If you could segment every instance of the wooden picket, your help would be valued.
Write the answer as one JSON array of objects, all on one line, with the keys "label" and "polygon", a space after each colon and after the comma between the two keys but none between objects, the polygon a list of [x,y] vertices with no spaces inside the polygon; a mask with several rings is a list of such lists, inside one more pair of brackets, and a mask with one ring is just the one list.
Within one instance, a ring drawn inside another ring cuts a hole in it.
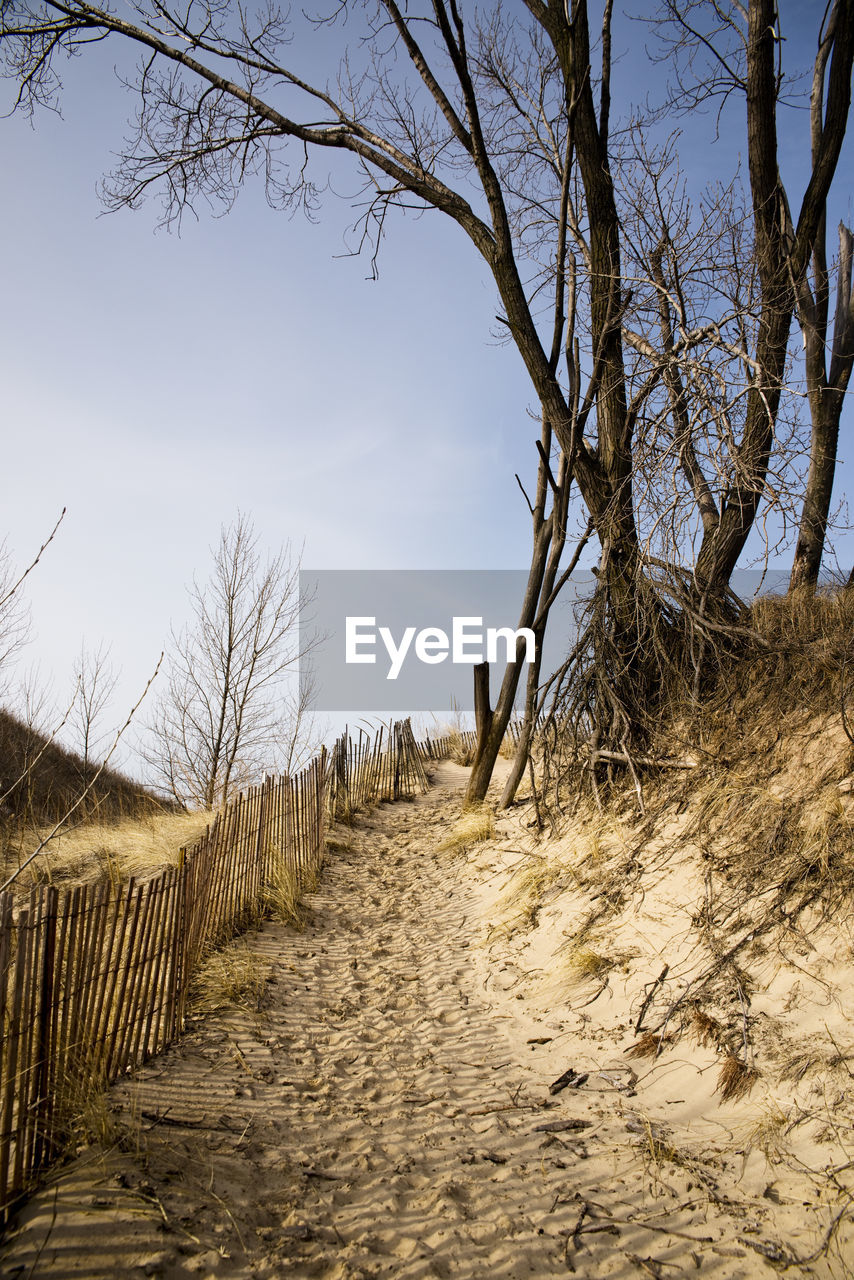
[{"label": "wooden picket", "polygon": [[301,889],[313,884],[323,860],[327,827],[366,805],[399,799],[427,786],[423,760],[440,756],[437,744],[419,746],[407,721],[382,727],[372,738],[361,730],[355,743],[346,732],[327,754],[325,749],[296,777],[271,779],[232,800],[192,850],[182,850],[179,865],[138,882],[81,884],[60,893],[51,884],[32,890],[26,903],[7,890],[0,897],[0,1229],[43,1171],[67,1146],[85,1099],[167,1046],[184,1028],[188,988],[206,951],[262,917],[275,859],[284,861]]}]

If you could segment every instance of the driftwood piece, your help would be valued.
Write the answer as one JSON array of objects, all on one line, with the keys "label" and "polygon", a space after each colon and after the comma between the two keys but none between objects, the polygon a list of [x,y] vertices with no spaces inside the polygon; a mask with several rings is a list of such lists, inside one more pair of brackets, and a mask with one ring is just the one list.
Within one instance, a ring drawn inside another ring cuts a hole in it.
[{"label": "driftwood piece", "polygon": [[586,1082],[589,1077],[589,1073],[577,1073],[574,1068],[570,1068],[549,1085],[549,1094],[554,1095],[568,1087],[578,1088]]},{"label": "driftwood piece", "polygon": [[549,1132],[549,1133],[581,1130],[592,1127],[593,1122],[580,1119],[563,1119],[544,1123],[535,1127],[534,1132]]}]

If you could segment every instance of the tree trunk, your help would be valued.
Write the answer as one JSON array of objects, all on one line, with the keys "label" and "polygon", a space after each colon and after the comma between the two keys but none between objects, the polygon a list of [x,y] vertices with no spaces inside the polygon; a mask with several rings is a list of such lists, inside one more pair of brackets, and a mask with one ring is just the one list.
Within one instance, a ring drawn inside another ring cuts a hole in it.
[{"label": "tree trunk", "polygon": [[482,743],[479,740],[477,756],[473,764],[464,803],[465,808],[477,806],[484,801],[501,746],[512,715],[522,662],[518,661],[508,664],[497,703],[488,723],[488,728]]},{"label": "tree trunk", "polygon": [[748,152],[757,266],[761,287],[761,307],[754,379],[748,394],[746,424],[737,455],[736,476],[723,501],[719,527],[704,536],[697,562],[696,577],[700,593],[711,599],[722,595],[752,529],[764,488],[784,375],[793,308],[822,223],[829,187],[836,169],[850,106],[852,61],[854,57],[854,5],[851,0],[840,0],[834,8],[832,54],[820,55],[830,59],[826,110],[813,131],[813,164],[795,230],[791,226],[788,202],[781,183],[777,155],[777,16],[775,0],[749,0],[746,97]]},{"label": "tree trunk", "polygon": [[493,715],[490,705],[489,662],[483,662],[473,667],[474,692],[474,707],[477,741],[477,754],[481,753],[490,728]]},{"label": "tree trunk", "polygon": [[804,337],[806,376],[812,423],[810,461],[798,537],[789,588],[790,592],[814,592],[817,585],[826,536],[836,466],[841,412],[854,361],[854,290],[852,286],[852,265],[854,238],[847,227],[839,225],[840,250],[837,283],[837,298],[830,344],[830,369],[827,373],[827,281],[823,227],[816,248],[814,260],[815,298],[805,279],[798,290],[799,318]]},{"label": "tree trunk", "polygon": [[[481,704],[481,719],[478,723],[478,745],[464,801],[464,807],[478,806],[484,801],[503,739],[512,716],[521,671],[524,640],[517,641],[516,660],[507,664],[496,704],[487,721]],[[525,595],[517,628],[532,628],[537,618],[542,588],[546,570],[548,551],[551,541],[552,519],[541,522],[536,535]],[[478,676],[475,676],[475,710],[478,715],[478,697],[483,698],[483,689],[478,696]],[[488,684],[486,690],[486,709],[488,710]],[[482,725],[487,729],[481,735]]]},{"label": "tree trunk", "polygon": [[810,463],[797,542],[789,586],[790,593],[799,591],[812,594],[816,589],[825,542],[836,463],[842,397],[834,397],[838,403],[833,404],[830,391],[826,391],[813,418]]},{"label": "tree trunk", "polygon": [[512,804],[526,767],[535,726],[536,702],[541,666],[540,637],[538,634],[535,662],[530,666],[526,686],[525,710],[519,739],[510,772],[507,779],[498,805],[498,809],[506,809]]}]

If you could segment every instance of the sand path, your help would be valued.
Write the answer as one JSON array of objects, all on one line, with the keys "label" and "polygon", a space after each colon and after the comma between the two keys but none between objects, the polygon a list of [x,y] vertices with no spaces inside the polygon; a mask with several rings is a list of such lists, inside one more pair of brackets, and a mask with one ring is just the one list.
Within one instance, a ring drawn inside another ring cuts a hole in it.
[{"label": "sand path", "polygon": [[429,794],[359,818],[350,848],[335,853],[311,902],[312,920],[303,933],[270,923],[248,943],[270,966],[267,996],[259,1013],[235,1009],[197,1025],[175,1048],[114,1091],[132,1136],[125,1148],[91,1149],[33,1199],[0,1255],[0,1271],[14,1277],[227,1276],[348,1278],[493,1277],[712,1275],[731,1278],[768,1274],[766,1263],[737,1240],[745,1216],[679,1171],[662,1183],[643,1133],[632,1133],[623,1092],[568,1091],[550,1099],[559,1023],[533,1030],[509,1014],[507,992],[493,1002],[478,938],[477,903],[466,858],[436,849],[458,809],[464,771],[444,764]]}]

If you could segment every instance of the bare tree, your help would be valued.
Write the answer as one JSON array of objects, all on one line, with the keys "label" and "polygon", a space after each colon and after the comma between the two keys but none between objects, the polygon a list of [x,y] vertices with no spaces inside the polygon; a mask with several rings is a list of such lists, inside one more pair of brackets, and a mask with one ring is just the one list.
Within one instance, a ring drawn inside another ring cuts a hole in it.
[{"label": "bare tree", "polygon": [[[330,149],[348,154],[364,181],[360,227],[365,242],[376,244],[389,209],[433,207],[454,221],[490,270],[500,302],[500,322],[524,363],[540,411],[546,463],[540,455],[539,485],[552,495],[554,516],[535,500],[532,575],[522,613],[540,614],[544,564],[560,540],[564,494],[576,483],[600,543],[593,699],[597,734],[623,752],[644,734],[659,696],[662,656],[685,645],[680,607],[663,603],[650,576],[638,523],[637,431],[658,392],[684,477],[705,515],[699,550],[689,575],[701,599],[717,598],[725,615],[731,606],[726,586],[754,525],[767,485],[785,373],[796,283],[804,277],[847,125],[854,44],[854,0],[833,0],[834,21],[828,26],[826,89],[813,165],[793,231],[777,167],[778,25],[774,0],[665,0],[666,19],[676,34],[674,67],[701,47],[709,53],[715,70],[699,79],[695,101],[738,91],[744,95],[758,304],[755,331],[744,353],[739,427],[719,501],[710,507],[683,410],[686,395],[710,380],[681,378],[673,358],[684,353],[671,294],[678,282],[664,251],[647,261],[657,303],[648,314],[649,330],[633,346],[625,337],[635,290],[617,181],[621,136],[612,119],[612,0],[606,0],[592,35],[588,0],[536,0],[464,13],[459,0],[346,4],[319,18],[327,48],[341,32],[337,77],[310,78],[311,21],[294,43],[289,18],[272,3],[258,13],[224,0],[192,0],[184,6],[129,4],[127,18],[83,0],[4,0],[0,37],[21,108],[54,102],[60,87],[58,61],[104,39],[138,51],[136,128],[105,191],[110,207],[135,206],[156,188],[164,195],[167,223],[201,200],[229,205],[246,176],[258,174],[276,207],[314,209],[322,189],[311,178],[311,157]],[[198,793],[203,799],[229,785],[237,754],[212,705],[199,716],[212,749]],[[165,766],[170,786],[189,786],[187,746],[173,723],[167,728],[180,750]],[[186,660],[176,668],[174,705],[195,706],[194,675]],[[486,757],[475,790],[480,792],[491,765]],[[571,284],[573,307],[563,305]]]},{"label": "bare tree", "polygon": [[280,729],[268,752],[266,769],[287,775],[294,775],[303,769],[319,752],[323,744],[324,727],[315,714],[316,686],[310,663],[314,640],[307,639],[302,643],[299,658],[299,679],[290,680],[285,690],[278,717]]},{"label": "bare tree", "polygon": [[[653,381],[653,387],[639,404],[634,435],[635,503],[645,565],[666,592],[669,578],[681,582],[680,568],[692,569],[703,541],[716,536],[728,494],[745,471],[740,449],[746,427],[748,402],[758,366],[755,354],[762,304],[761,287],[752,248],[752,216],[737,177],[725,185],[714,181],[693,200],[684,180],[673,135],[657,148],[637,126],[623,145],[619,176],[626,262],[623,274],[631,281],[633,295],[623,322],[624,341],[631,354],[626,371],[633,404],[639,403],[639,393]],[[802,458],[809,444],[801,416],[801,402],[791,357],[787,363],[766,470],[757,504],[752,556],[765,558],[797,517],[803,497]]]},{"label": "bare tree", "polygon": [[73,671],[76,688],[76,695],[70,719],[70,725],[74,740],[72,745],[82,759],[82,770],[84,778],[88,776],[89,768],[110,736],[109,731],[103,732],[100,727],[103,716],[118,681],[118,673],[113,670],[109,655],[109,648],[102,644],[96,649],[91,649],[83,642],[74,664]]},{"label": "bare tree", "polygon": [[[150,726],[145,755],[158,780],[176,799],[207,808],[226,802],[234,788],[256,781],[282,750],[293,755],[293,699],[287,683],[294,680],[300,653],[297,629],[299,606],[299,566],[287,548],[264,560],[250,518],[240,514],[232,524],[222,528],[209,579],[204,584],[195,580],[189,592],[192,621],[171,639],[165,690],[160,694]],[[302,726],[306,707],[298,707]]]},{"label": "bare tree", "polygon": [[[850,229],[840,223],[835,304],[831,329],[829,323],[831,284],[826,245],[826,206],[822,210],[813,247],[810,268],[797,282],[797,312],[805,347],[805,372],[812,424],[810,462],[789,589],[814,591],[817,584],[827,532],[836,467],[840,421],[845,396],[854,363],[854,283],[852,279],[853,238]],[[814,65],[810,98],[810,131],[813,166],[817,161],[822,146],[828,61],[834,45],[836,24],[846,19],[838,4],[826,9]]]},{"label": "bare tree", "polygon": [[[820,24],[811,90],[811,166],[799,207],[793,206],[778,167],[778,104],[788,87],[782,68],[782,27],[776,0],[717,0],[664,0],[665,28],[673,42],[677,83],[671,102],[682,109],[735,94],[743,98],[746,110],[748,165],[752,205],[755,262],[760,286],[760,302],[752,378],[747,397],[745,425],[738,447],[738,469],[726,492],[715,528],[707,530],[697,559],[696,574],[704,590],[719,590],[728,582],[753,525],[765,483],[785,374],[792,316],[798,308],[807,343],[807,375],[814,424],[811,474],[801,528],[803,549],[796,558],[795,579],[817,573],[830,495],[826,482],[835,464],[835,429],[848,376],[850,288],[839,309],[839,332],[830,384],[825,376],[826,304],[827,287],[824,240],[827,200],[848,122],[854,54],[854,4],[849,0],[829,0]],[[814,266],[814,295],[806,283],[811,258]]]},{"label": "bare tree", "polygon": [[809,465],[789,590],[814,591],[817,584],[827,534],[837,459],[841,415],[854,360],[854,282],[852,278],[854,239],[850,230],[840,223],[836,297],[832,328],[829,324],[830,275],[827,267],[823,219],[813,254],[812,286],[806,277],[798,286],[798,317],[804,338],[806,379],[812,424]]}]

